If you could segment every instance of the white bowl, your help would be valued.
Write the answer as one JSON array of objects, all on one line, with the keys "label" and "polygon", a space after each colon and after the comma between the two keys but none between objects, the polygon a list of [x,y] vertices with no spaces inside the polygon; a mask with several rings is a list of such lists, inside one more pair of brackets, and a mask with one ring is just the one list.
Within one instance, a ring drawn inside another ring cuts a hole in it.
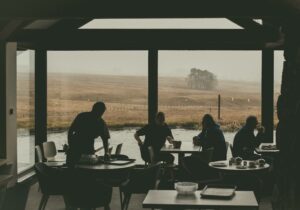
[{"label": "white bowl", "polygon": [[198,189],[198,185],[197,183],[189,182],[178,182],[174,184],[174,188],[177,190],[178,194],[186,195],[188,194],[192,194]]}]

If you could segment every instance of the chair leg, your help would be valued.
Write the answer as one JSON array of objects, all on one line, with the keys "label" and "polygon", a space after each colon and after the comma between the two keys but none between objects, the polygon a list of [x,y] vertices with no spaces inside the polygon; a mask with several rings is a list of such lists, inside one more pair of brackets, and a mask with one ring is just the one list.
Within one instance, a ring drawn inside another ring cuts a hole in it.
[{"label": "chair leg", "polygon": [[49,198],[49,197],[50,196],[46,195],[43,194],[41,199],[40,204],[38,209],[40,210],[44,210],[46,206],[47,202]]},{"label": "chair leg", "polygon": [[124,209],[127,210],[128,210],[130,200],[131,196],[131,194],[125,194],[124,202],[123,206],[124,204]]},{"label": "chair leg", "polygon": [[121,209],[123,210],[123,198],[121,188],[119,188],[120,198]]}]

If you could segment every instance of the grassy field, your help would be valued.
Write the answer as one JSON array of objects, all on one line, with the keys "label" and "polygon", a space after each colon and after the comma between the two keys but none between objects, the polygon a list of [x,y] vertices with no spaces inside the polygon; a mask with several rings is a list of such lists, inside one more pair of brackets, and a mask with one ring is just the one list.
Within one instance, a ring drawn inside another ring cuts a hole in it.
[{"label": "grassy field", "polygon": [[[89,111],[94,102],[101,100],[105,102],[108,109],[104,116],[110,128],[120,128],[138,126],[147,123],[147,77],[131,76],[119,76],[76,74],[70,74],[50,73],[48,76],[48,128],[54,130],[62,130],[67,129],[72,121],[79,112]],[[219,81],[218,89],[211,91],[207,91],[188,89],[185,78],[159,77],[159,110],[165,112],[167,121],[170,125],[187,128],[197,128],[201,117],[206,113],[210,113],[217,119],[217,100],[218,94],[221,94],[221,119],[217,121],[222,125],[223,129],[228,131],[238,129],[248,115],[255,115],[260,118],[261,101],[260,88],[260,83],[256,83],[232,81]],[[18,114],[18,128],[33,128],[33,117],[32,110],[34,102],[31,97],[34,93],[33,78],[25,74],[18,73],[18,96],[17,100]],[[278,92],[278,86],[274,89]]]}]

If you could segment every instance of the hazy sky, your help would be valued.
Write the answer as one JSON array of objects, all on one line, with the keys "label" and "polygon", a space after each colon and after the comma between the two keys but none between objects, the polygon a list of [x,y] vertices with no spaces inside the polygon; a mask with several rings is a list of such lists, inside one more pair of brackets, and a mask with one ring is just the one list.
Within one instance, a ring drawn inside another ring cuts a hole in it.
[{"label": "hazy sky", "polygon": [[[216,74],[219,79],[254,81],[259,81],[261,78],[261,51],[159,51],[159,76],[186,76],[191,68],[206,69]],[[87,51],[59,52],[50,51],[48,54],[48,72],[55,72],[81,73],[98,74],[129,75],[142,75],[146,76],[148,63],[147,58],[147,51]],[[84,28],[240,28],[226,19],[168,19],[166,20],[95,20],[86,25]],[[280,83],[282,69],[283,57],[283,52],[275,52],[275,81]],[[29,57],[27,52],[18,56],[18,61],[21,66],[28,64]]]}]

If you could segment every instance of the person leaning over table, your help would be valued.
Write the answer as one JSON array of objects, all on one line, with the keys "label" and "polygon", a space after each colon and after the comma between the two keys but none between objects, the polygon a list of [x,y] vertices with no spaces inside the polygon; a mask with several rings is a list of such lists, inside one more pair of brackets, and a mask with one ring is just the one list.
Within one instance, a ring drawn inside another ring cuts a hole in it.
[{"label": "person leaning over table", "polygon": [[99,101],[93,105],[91,112],[83,112],[77,115],[70,127],[68,133],[68,140],[69,148],[67,152],[67,166],[74,166],[80,159],[83,154],[87,154],[87,155],[95,153],[94,144],[95,139],[100,136],[103,142],[105,153],[105,158],[109,158],[108,145],[108,140],[110,137],[109,131],[105,122],[102,117],[106,109],[105,103]]},{"label": "person leaning over table", "polygon": [[[162,112],[158,112],[155,118],[155,122],[151,124],[148,124],[135,132],[134,136],[140,148],[142,159],[146,162],[150,162],[148,147],[152,145],[154,152],[154,160],[157,161],[164,161],[167,163],[173,163],[174,161],[174,157],[172,154],[166,153],[162,153],[160,152],[161,148],[165,145],[167,139],[171,144],[173,140],[173,136],[171,130],[165,121],[165,114]],[[145,136],[145,138],[144,143],[141,139],[140,136]]]},{"label": "person leaning over table", "polygon": [[[259,146],[261,143],[264,137],[264,128],[262,127],[257,127],[258,125],[258,121],[256,117],[254,116],[249,116],[246,120],[246,124],[238,131],[234,138],[233,145],[233,156],[236,157],[238,156],[244,158],[242,159],[247,159],[251,160],[261,158],[261,156],[254,153],[255,149],[255,148]],[[258,132],[256,136],[254,132],[257,128]]]}]

